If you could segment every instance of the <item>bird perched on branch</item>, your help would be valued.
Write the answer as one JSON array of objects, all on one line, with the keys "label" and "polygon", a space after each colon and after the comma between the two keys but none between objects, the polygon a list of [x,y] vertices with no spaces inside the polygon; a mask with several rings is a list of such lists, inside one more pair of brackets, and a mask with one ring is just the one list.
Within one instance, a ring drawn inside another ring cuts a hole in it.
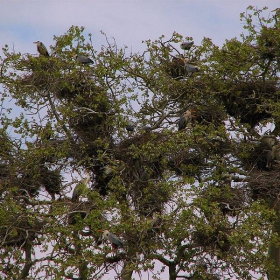
[{"label": "bird perched on branch", "polygon": [[181,49],[185,50],[183,51],[188,50],[193,46],[194,42],[192,41],[184,41],[186,42],[182,42],[180,45]]},{"label": "bird perched on branch", "polygon": [[109,240],[109,241],[111,244],[113,249],[117,249],[123,247],[124,245],[122,241],[114,234],[109,232],[108,230],[99,230],[99,232],[103,232],[103,238]]},{"label": "bird perched on branch", "polygon": [[135,128],[135,124],[131,121],[129,121],[126,126],[126,130],[129,132],[133,132]]},{"label": "bird perched on branch", "polygon": [[37,45],[37,51],[39,52],[40,56],[50,57],[49,56],[49,54],[47,49],[43,43],[39,41],[33,43]]},{"label": "bird perched on branch", "polygon": [[190,77],[191,75],[192,77],[193,73],[201,71],[200,70],[200,68],[191,64],[186,63],[185,66],[187,72],[190,73]]},{"label": "bird perched on branch", "polygon": [[79,201],[79,197],[82,195],[88,184],[90,180],[90,174],[86,171],[85,170],[86,176],[86,178],[82,178],[84,179],[76,185],[73,192],[72,197],[72,202],[77,202]]},{"label": "bird perched on branch", "polygon": [[189,121],[194,117],[192,113],[196,112],[193,110],[188,110],[182,115],[181,116],[178,123],[178,131],[185,129]]},{"label": "bird perched on branch", "polygon": [[92,64],[93,62],[93,60],[85,56],[81,55],[74,55],[75,60],[80,63],[83,64]]}]

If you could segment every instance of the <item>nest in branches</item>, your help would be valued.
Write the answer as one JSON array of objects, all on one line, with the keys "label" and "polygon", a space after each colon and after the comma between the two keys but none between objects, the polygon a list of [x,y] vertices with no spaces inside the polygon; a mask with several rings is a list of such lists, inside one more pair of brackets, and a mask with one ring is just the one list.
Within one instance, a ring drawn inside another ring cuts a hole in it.
[{"label": "nest in branches", "polygon": [[[115,149],[117,159],[125,163],[127,167],[125,171],[125,177],[128,182],[132,182],[139,179],[141,180],[141,176],[147,171],[149,178],[155,180],[161,178],[165,168],[163,165],[162,155],[158,154],[146,156],[142,154],[146,153],[145,152],[145,146],[148,145],[149,146],[153,143],[162,143],[166,141],[167,136],[160,133],[142,133],[144,134],[134,136],[121,142],[119,146]],[[143,153],[139,152],[143,148]]]},{"label": "nest in branches", "polygon": [[74,129],[77,134],[82,138],[84,142],[88,143],[92,143],[96,139],[102,139],[103,142],[106,139],[111,138],[111,134],[113,133],[113,118],[109,112],[111,106],[109,101],[106,95],[103,91],[97,92],[83,92],[83,95],[79,95],[76,99],[72,101],[74,105],[78,108],[70,118],[69,123],[70,127]]},{"label": "nest in branches", "polygon": [[259,122],[263,120],[271,117],[270,109],[267,100],[275,101],[276,103],[278,97],[276,93],[277,93],[277,86],[276,82],[268,82],[264,83],[261,81],[249,81],[233,82],[227,81],[228,94],[221,96],[222,101],[229,115],[241,120],[240,121],[241,123],[245,123],[249,124],[252,128],[256,126]]},{"label": "nest in branches", "polygon": [[263,143],[260,143],[246,153],[242,152],[241,153],[238,157],[242,162],[244,166],[247,170],[252,170],[250,169],[255,168],[259,170],[268,170],[267,165],[267,159],[268,149],[267,145]]},{"label": "nest in branches", "polygon": [[23,76],[21,82],[23,85],[34,86],[36,89],[41,90],[48,90],[51,88],[55,81],[53,75],[54,70],[56,70],[56,59],[54,58],[48,58],[44,57],[40,56],[42,57],[29,57],[26,59],[22,59],[22,64],[24,68],[24,70],[31,70],[32,72]]},{"label": "nest in branches", "polygon": [[200,176],[200,169],[203,164],[204,166],[204,161],[199,152],[195,150],[191,150],[187,149],[189,150],[180,151],[175,154],[170,155],[170,157],[168,161],[168,165],[176,174],[178,176],[186,175],[191,177]]},{"label": "nest in branches", "polygon": [[36,90],[40,91],[49,90],[51,85],[49,79],[49,74],[47,73],[43,73],[35,72],[33,73],[24,75],[21,80],[22,85],[31,86],[33,86]]},{"label": "nest in branches", "polygon": [[145,146],[151,146],[151,143],[162,143],[166,141],[166,135],[159,133],[144,133],[122,141],[116,150],[116,158],[125,164],[125,168],[123,172],[123,180],[126,184],[129,196],[131,197],[136,210],[142,215],[146,216],[150,216],[154,213],[163,211],[164,203],[168,200],[169,196],[168,192],[161,188],[158,182],[163,178],[163,173],[165,169],[164,159],[160,153],[148,154],[145,153]]},{"label": "nest in branches", "polygon": [[8,246],[23,247],[26,242],[30,242],[34,241],[37,236],[37,233],[43,228],[44,224],[44,223],[37,220],[35,220],[31,222],[26,218],[21,218],[20,215],[19,216],[12,218],[7,225],[3,224],[1,225],[0,230],[1,245],[4,246]]},{"label": "nest in branches", "polygon": [[273,60],[275,58],[280,56],[280,47],[279,38],[278,33],[279,35],[279,29],[270,27],[271,28],[265,27],[263,27],[261,31],[260,35],[258,38],[258,49],[260,53],[261,58]]},{"label": "nest in branches", "polygon": [[[99,87],[95,85],[90,81],[79,81],[75,80],[70,77],[70,78],[64,81],[59,81],[59,85],[56,87],[58,88],[55,93],[55,96],[59,99],[72,99],[79,95],[84,98],[87,97],[91,97],[93,98],[100,95],[101,94],[106,96],[106,91],[100,87]],[[86,106],[86,104],[82,104],[80,105]],[[83,103],[82,99],[81,100]]]},{"label": "nest in branches", "polygon": [[60,194],[61,189],[62,185],[61,174],[60,176],[60,171],[56,170],[50,170],[46,167],[44,165],[41,169],[39,182],[44,186],[46,190],[52,197],[56,194]]},{"label": "nest in branches", "polygon": [[221,106],[218,104],[212,104],[210,103],[206,105],[197,105],[192,108],[194,111],[194,121],[206,125],[213,124],[216,126],[220,126],[225,118],[225,114],[223,108],[218,108]]},{"label": "nest in branches", "polygon": [[57,64],[58,59],[54,57],[46,57],[42,56],[34,57],[29,55],[27,58],[23,58],[21,61],[21,64],[24,69],[32,70],[34,72],[51,72],[57,69],[58,69]]},{"label": "nest in branches", "polygon": [[169,199],[170,195],[167,189],[163,189],[165,188],[159,184],[155,183],[151,180],[144,182],[139,180],[139,181],[134,183],[133,187],[129,190],[136,211],[141,215],[148,217],[152,217],[154,213],[160,213],[164,210],[164,205]]},{"label": "nest in branches", "polygon": [[14,184],[18,186],[19,192],[22,195],[27,195],[34,196],[38,194],[40,187],[44,187],[49,194],[50,194],[53,198],[55,194],[59,194],[61,189],[61,176],[59,171],[55,170],[50,170],[44,166],[38,165],[23,171],[22,175],[18,178],[13,179],[15,180]]},{"label": "nest in branches", "polygon": [[250,174],[250,179],[247,185],[251,191],[251,195],[253,200],[265,200],[270,205],[275,207],[279,205],[280,195],[280,175],[279,170],[272,170],[268,172],[264,171],[260,172],[255,171]]},{"label": "nest in branches", "polygon": [[221,227],[217,227],[211,231],[206,231],[205,229],[199,230],[194,231],[192,237],[194,243],[198,246],[203,247],[206,251],[208,247],[212,250],[218,250],[222,252],[227,252],[231,249],[231,244],[228,237],[229,230],[226,229]]},{"label": "nest in branches", "polygon": [[245,193],[243,189],[233,188],[229,186],[224,186],[222,185],[218,186],[212,186],[214,185],[210,186],[202,192],[202,197],[204,197],[211,203],[217,203],[219,206],[221,210],[224,215],[235,216],[237,211],[244,206],[244,205],[246,198]]},{"label": "nest in branches", "polygon": [[175,79],[180,79],[184,78],[187,74],[186,68],[185,65],[185,60],[183,55],[177,57],[173,57],[171,61],[165,61],[166,71],[168,75]]}]

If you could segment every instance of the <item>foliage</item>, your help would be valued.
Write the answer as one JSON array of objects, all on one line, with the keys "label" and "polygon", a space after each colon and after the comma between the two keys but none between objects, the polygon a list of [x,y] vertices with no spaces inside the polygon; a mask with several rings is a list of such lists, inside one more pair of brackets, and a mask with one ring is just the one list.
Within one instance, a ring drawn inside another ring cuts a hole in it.
[{"label": "foliage", "polygon": [[[0,145],[0,225],[1,247],[0,275],[6,279],[25,279],[29,277],[40,279],[62,279],[68,277],[99,279],[113,269],[120,279],[132,279],[132,273],[151,272],[154,279],[160,279],[161,272],[154,268],[159,261],[168,270],[170,279],[182,277],[189,279],[218,279],[222,278],[250,279],[253,274],[265,275],[268,270],[277,273],[277,267],[267,255],[268,247],[279,243],[277,227],[279,186],[278,144],[280,128],[279,88],[280,46],[279,20],[276,15],[267,19],[261,16],[263,11],[250,7],[241,17],[246,31],[240,38],[230,39],[220,48],[207,38],[183,54],[177,47],[183,37],[175,32],[169,40],[163,36],[154,41],[145,40],[146,50],[142,53],[127,53],[126,47],[121,48],[106,38],[108,44],[98,52],[92,46],[91,34],[86,39],[83,27],[72,26],[63,36],[55,36],[50,57],[16,53],[5,45],[1,68],[2,97]],[[125,247],[113,253],[107,242],[101,242],[100,229],[109,229],[124,241]],[[195,111],[185,130],[178,131],[178,118],[189,109]],[[95,65],[81,65],[72,58],[76,54],[92,57]],[[186,62],[199,66],[200,72],[189,75],[185,68]],[[132,120],[136,125],[133,132],[127,131],[126,127]],[[10,109],[8,100],[12,100],[16,106]]]}]

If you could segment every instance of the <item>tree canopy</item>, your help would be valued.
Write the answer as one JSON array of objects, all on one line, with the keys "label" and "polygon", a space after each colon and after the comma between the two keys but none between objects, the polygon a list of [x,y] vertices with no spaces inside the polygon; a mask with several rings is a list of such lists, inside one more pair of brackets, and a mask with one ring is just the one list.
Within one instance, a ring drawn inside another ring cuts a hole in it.
[{"label": "tree canopy", "polygon": [[[47,46],[50,56],[18,53],[8,46],[4,46],[1,67],[0,187],[0,277],[7,279],[99,279],[113,271],[117,279],[132,279],[135,274],[150,273],[153,279],[160,279],[163,271],[168,271],[170,279],[250,279],[254,276],[275,279],[280,276],[280,213],[279,209],[280,181],[279,171],[280,93],[279,79],[280,69],[280,14],[277,9],[268,19],[262,16],[264,9],[249,7],[241,16],[245,31],[240,38],[227,39],[222,47],[218,47],[208,38],[184,51],[180,49],[180,42],[194,40],[174,32],[170,39],[163,36],[156,40],[145,40],[146,48],[143,53],[133,53],[105,36],[107,45],[96,51],[91,34],[85,35],[84,27],[73,26],[63,35],[54,37],[54,46]],[[124,248],[112,249],[110,242],[102,239],[101,229],[107,229],[123,241]],[[179,119],[186,111],[190,112],[183,127],[178,130]],[[94,60],[92,65],[83,64],[86,58]],[[196,66],[198,71],[190,72],[188,65]],[[85,56],[79,61],[74,59],[74,55]]]}]

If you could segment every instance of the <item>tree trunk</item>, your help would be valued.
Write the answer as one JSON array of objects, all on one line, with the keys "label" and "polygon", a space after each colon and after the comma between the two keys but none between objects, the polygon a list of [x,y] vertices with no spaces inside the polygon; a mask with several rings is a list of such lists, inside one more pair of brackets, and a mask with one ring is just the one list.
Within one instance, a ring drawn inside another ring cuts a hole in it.
[{"label": "tree trunk", "polygon": [[[280,279],[280,247],[278,242],[278,244],[274,244],[276,243],[272,241],[269,246],[268,256],[269,260],[273,262],[274,266],[274,267],[269,270],[268,271],[268,278],[269,280],[273,280]],[[273,234],[277,234],[279,238],[280,236],[280,212],[278,209],[277,214],[277,218],[274,224],[273,229]]]},{"label": "tree trunk", "polygon": [[31,242],[28,239],[24,242],[27,242],[24,244],[25,258],[25,264],[22,270],[21,274],[19,278],[22,279],[26,279],[28,277],[30,269],[32,265],[31,258],[31,254],[32,246]]},{"label": "tree trunk", "polygon": [[125,261],[124,264],[124,266],[121,273],[121,280],[130,280],[132,279],[133,269],[132,270],[129,266],[129,262],[127,261]]},{"label": "tree trunk", "polygon": [[176,280],[177,275],[176,272],[176,267],[175,263],[170,263],[169,268],[169,280]]}]

